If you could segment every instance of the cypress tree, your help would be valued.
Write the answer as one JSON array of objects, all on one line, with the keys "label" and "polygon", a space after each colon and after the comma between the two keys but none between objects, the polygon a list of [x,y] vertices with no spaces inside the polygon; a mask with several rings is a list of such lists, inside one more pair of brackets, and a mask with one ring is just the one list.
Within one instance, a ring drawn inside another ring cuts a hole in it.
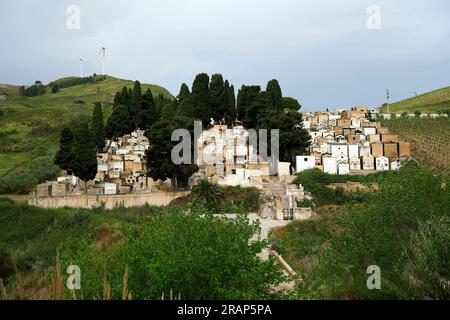
[{"label": "cypress tree", "polygon": [[54,163],[61,168],[65,170],[71,169],[73,164],[74,151],[73,148],[73,133],[71,129],[66,127],[62,130],[60,139],[60,143],[59,150],[55,157]]},{"label": "cypress tree", "polygon": [[211,78],[210,87],[210,102],[209,107],[211,111],[213,120],[219,121],[223,119],[225,115],[226,110],[225,99],[226,94],[225,89],[224,82],[223,78],[221,74],[213,74]]},{"label": "cypress tree", "polygon": [[92,129],[95,143],[100,153],[102,151],[105,146],[106,133],[105,132],[104,121],[103,116],[102,107],[100,102],[96,102],[93,113],[92,122]]},{"label": "cypress tree", "polygon": [[128,94],[129,93],[127,87],[123,87],[121,91],[117,92],[114,98],[114,106],[121,105],[127,105],[127,107],[130,103],[130,98]]},{"label": "cypress tree", "polygon": [[212,113],[209,104],[210,93],[209,88],[209,77],[206,73],[202,73],[197,75],[193,83],[192,90],[193,118],[197,119],[202,121],[204,127],[208,126],[212,117]]},{"label": "cypress tree", "polygon": [[267,93],[263,91],[257,95],[257,99],[253,101],[247,109],[245,115],[244,120],[244,124],[246,128],[256,128],[258,124],[258,118],[267,108],[269,98]]},{"label": "cypress tree", "polygon": [[237,114],[238,120],[243,121],[244,121],[245,115],[247,111],[250,107],[254,101],[256,101],[261,90],[261,86],[250,86],[242,85],[241,89],[238,91],[237,102]]},{"label": "cypress tree", "polygon": [[75,128],[73,136],[73,147],[74,153],[73,162],[73,166],[72,168],[75,175],[85,182],[94,179],[97,172],[97,166],[96,147],[92,132],[90,130],[87,122],[82,122]]},{"label": "cypress tree", "polygon": [[157,112],[153,95],[150,89],[147,89],[143,96],[142,94],[141,105],[140,109],[137,114],[136,123],[137,127],[143,130],[147,129],[153,125],[158,119],[158,114]]},{"label": "cypress tree", "polygon": [[268,101],[271,107],[275,109],[282,109],[283,107],[282,91],[278,82],[276,79],[273,79],[268,82],[266,90],[268,98]]},{"label": "cypress tree", "polygon": [[190,117],[188,118],[193,118],[193,108],[192,97],[188,87],[184,82],[181,86],[179,95],[178,96],[178,101],[177,114],[181,116]]},{"label": "cypress tree", "polygon": [[132,121],[130,119],[130,115],[128,107],[125,105],[118,105],[113,108],[113,111],[111,115],[108,119],[106,129],[106,135],[108,139],[113,140],[119,137],[129,133],[134,130]]},{"label": "cypress tree", "polygon": [[187,84],[183,83],[181,86],[179,94],[177,98],[180,103],[184,100],[190,97],[191,93],[190,94],[189,87],[188,88]]},{"label": "cypress tree", "polygon": [[135,81],[133,89],[131,94],[130,109],[130,115],[133,122],[135,129],[138,125],[139,120],[138,119],[142,104],[142,96],[141,85],[139,81]]},{"label": "cypress tree", "polygon": [[225,83],[225,119],[227,126],[231,126],[236,119],[236,101],[235,96],[234,87],[232,84],[230,87],[228,80],[226,80]]}]

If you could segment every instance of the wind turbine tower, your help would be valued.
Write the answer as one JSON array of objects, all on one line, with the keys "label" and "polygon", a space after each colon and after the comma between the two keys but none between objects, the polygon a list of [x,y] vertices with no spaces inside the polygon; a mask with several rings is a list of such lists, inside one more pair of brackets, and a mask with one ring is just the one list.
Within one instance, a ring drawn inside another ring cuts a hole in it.
[{"label": "wind turbine tower", "polygon": [[105,66],[106,52],[106,48],[104,47],[102,47],[99,53],[99,56],[102,55],[102,74],[105,75]]},{"label": "wind turbine tower", "polygon": [[83,62],[86,60],[82,57],[80,57],[80,77],[83,78]]}]

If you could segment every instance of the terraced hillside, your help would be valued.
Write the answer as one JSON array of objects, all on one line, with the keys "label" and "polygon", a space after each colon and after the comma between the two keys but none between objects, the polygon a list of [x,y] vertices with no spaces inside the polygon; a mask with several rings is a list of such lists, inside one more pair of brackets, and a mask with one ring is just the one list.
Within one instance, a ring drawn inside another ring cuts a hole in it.
[{"label": "terraced hillside", "polygon": [[387,127],[392,131],[398,134],[402,139],[412,143],[414,157],[425,162],[434,167],[444,170],[447,174],[450,173],[450,118],[446,117],[432,118],[408,117],[410,118],[400,118],[392,120],[384,120],[383,125]]},{"label": "terraced hillside", "polygon": [[[82,117],[91,116],[95,102],[102,102],[105,119],[111,114],[111,106],[115,93],[125,86],[132,88],[134,82],[106,76],[105,80],[62,88],[54,94],[48,86],[45,94],[33,97],[24,97],[19,95],[19,86],[0,85],[0,191],[2,182],[9,173],[8,181],[4,185],[13,186],[16,181],[13,173],[23,173],[18,179],[35,179],[35,173],[38,173],[38,180],[45,179],[48,175],[52,175],[55,169],[51,165],[53,157],[57,150],[59,135],[62,127]],[[151,89],[154,96],[161,94],[168,98],[174,99],[172,95],[164,88],[156,85],[142,84],[142,90]],[[57,84],[66,83],[75,78],[66,78],[53,81]]]},{"label": "terraced hillside", "polygon": [[[450,86],[444,88],[433,91],[394,103],[390,105],[390,112],[401,113],[405,112],[412,113],[419,111],[423,113],[429,113],[450,112]],[[388,111],[387,110],[386,106],[384,106],[380,109],[384,112]]]}]

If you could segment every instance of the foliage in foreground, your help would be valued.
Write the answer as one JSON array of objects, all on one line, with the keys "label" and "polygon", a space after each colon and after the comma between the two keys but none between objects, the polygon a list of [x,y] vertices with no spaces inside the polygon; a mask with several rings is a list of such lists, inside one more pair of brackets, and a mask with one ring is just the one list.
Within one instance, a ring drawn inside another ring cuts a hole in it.
[{"label": "foliage in foreground", "polygon": [[[53,267],[57,250],[61,255],[61,268],[63,276],[67,277],[65,271],[69,265],[78,265],[81,269],[81,291],[76,292],[77,298],[92,299],[102,299],[106,283],[110,299],[122,299],[125,273],[127,278],[127,290],[134,299],[160,299],[163,292],[168,296],[170,292],[185,299],[264,299],[281,297],[271,289],[285,279],[273,259],[263,262],[256,255],[268,242],[258,240],[259,224],[250,222],[245,214],[228,219],[212,215],[208,210],[201,207],[194,207],[187,211],[180,208],[163,208],[149,207],[107,210],[100,208],[93,210],[56,209],[50,210],[15,204],[7,199],[0,199],[0,271],[8,293],[19,298],[39,298],[54,274]],[[15,292],[15,283],[27,284],[27,292]],[[22,280],[17,278],[14,265],[23,273]],[[71,297],[72,293],[66,290],[66,297]]]},{"label": "foliage in foreground", "polygon": [[97,298],[96,294],[100,292],[105,278],[116,289],[110,293],[113,298],[120,299],[121,293],[120,287],[125,269],[129,267],[129,278],[128,285],[135,299],[158,299],[162,292],[172,291],[186,299],[261,299],[275,297],[270,285],[275,285],[284,279],[273,259],[263,262],[256,256],[267,243],[263,241],[249,241],[259,230],[259,224],[250,223],[245,215],[239,215],[233,220],[215,216],[200,208],[194,208],[189,214],[177,209],[172,209],[168,212],[162,211],[150,216],[137,227],[121,228],[117,226],[104,225],[95,231],[91,238],[73,239],[68,246],[61,248],[63,255],[63,266],[74,264],[79,266],[83,272],[83,281],[82,290],[84,297]]},{"label": "foliage in foreground", "polygon": [[[410,299],[450,299],[450,240],[450,194],[448,186],[448,180],[411,162],[399,171],[386,176],[380,183],[381,191],[367,197],[362,205],[349,205],[345,213],[332,216],[323,214],[315,220],[297,223],[278,237],[277,241],[282,253],[298,249],[301,244],[302,256],[297,258],[296,265],[305,282],[298,288],[301,296],[311,298],[349,298],[368,299],[379,298]],[[381,290],[368,290],[366,285],[367,277],[366,270],[369,265],[378,265],[381,269]],[[299,235],[300,230],[310,230]]]}]

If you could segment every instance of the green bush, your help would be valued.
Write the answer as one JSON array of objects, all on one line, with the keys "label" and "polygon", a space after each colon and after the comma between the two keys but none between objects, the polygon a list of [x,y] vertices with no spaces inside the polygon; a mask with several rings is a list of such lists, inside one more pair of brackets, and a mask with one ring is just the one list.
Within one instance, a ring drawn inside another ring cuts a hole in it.
[{"label": "green bush", "polygon": [[[346,214],[336,216],[328,223],[336,230],[328,238],[324,238],[319,251],[312,257],[318,260],[312,271],[299,268],[305,282],[298,289],[304,298],[356,298],[363,299],[416,298],[420,299],[433,298],[448,298],[448,291],[449,271],[449,241],[450,195],[447,179],[413,163],[408,163],[398,171],[380,180],[380,191],[367,198],[363,205],[349,205]],[[366,286],[367,277],[366,270],[369,265],[377,265],[381,268],[382,284],[381,290],[368,290]],[[303,230],[303,224],[299,223],[298,230]]]},{"label": "green bush", "polygon": [[255,188],[245,188],[238,186],[221,186],[215,183],[210,182],[206,180],[200,180],[197,185],[193,187],[188,199],[193,205],[202,205],[206,207],[210,210],[216,213],[242,213],[257,212],[260,205],[260,197],[259,190]]},{"label": "green bush", "polygon": [[60,170],[57,166],[53,164],[53,158],[51,157],[45,156],[34,159],[30,162],[28,164],[23,171],[19,171],[15,170],[10,172],[4,176],[0,178],[0,194],[7,194],[14,193],[23,194],[29,192],[36,184],[55,177]]},{"label": "green bush", "polygon": [[364,175],[333,175],[325,173],[316,168],[314,169],[308,170],[298,173],[294,183],[302,185],[306,191],[311,192],[314,198],[314,202],[319,206],[335,204],[344,204],[348,202],[362,202],[365,197],[364,193],[359,192],[357,193],[346,193],[340,187],[335,190],[326,187],[333,183],[344,183],[350,181],[355,182],[359,182],[370,185],[370,184],[382,181],[387,176],[391,174],[391,172],[379,172],[363,176]]},{"label": "green bush", "polygon": [[[105,280],[111,285],[112,290],[111,295],[113,299],[121,299],[123,275],[128,266],[128,286],[134,299],[159,299],[163,293],[172,292],[184,299],[265,299],[278,297],[272,288],[284,279],[279,267],[272,258],[262,262],[256,255],[267,245],[267,241],[250,241],[254,235],[259,233],[259,223],[250,223],[246,215],[239,215],[232,219],[217,217],[200,207],[194,207],[189,214],[175,208],[166,211],[162,209],[139,224],[132,227],[120,227],[102,226],[102,237],[96,236],[72,240],[60,248],[64,268],[71,263],[80,266],[83,275],[82,290],[84,298],[96,298],[101,291]],[[99,243],[100,238],[109,244],[105,246]],[[104,240],[110,234],[112,241]]]}]

